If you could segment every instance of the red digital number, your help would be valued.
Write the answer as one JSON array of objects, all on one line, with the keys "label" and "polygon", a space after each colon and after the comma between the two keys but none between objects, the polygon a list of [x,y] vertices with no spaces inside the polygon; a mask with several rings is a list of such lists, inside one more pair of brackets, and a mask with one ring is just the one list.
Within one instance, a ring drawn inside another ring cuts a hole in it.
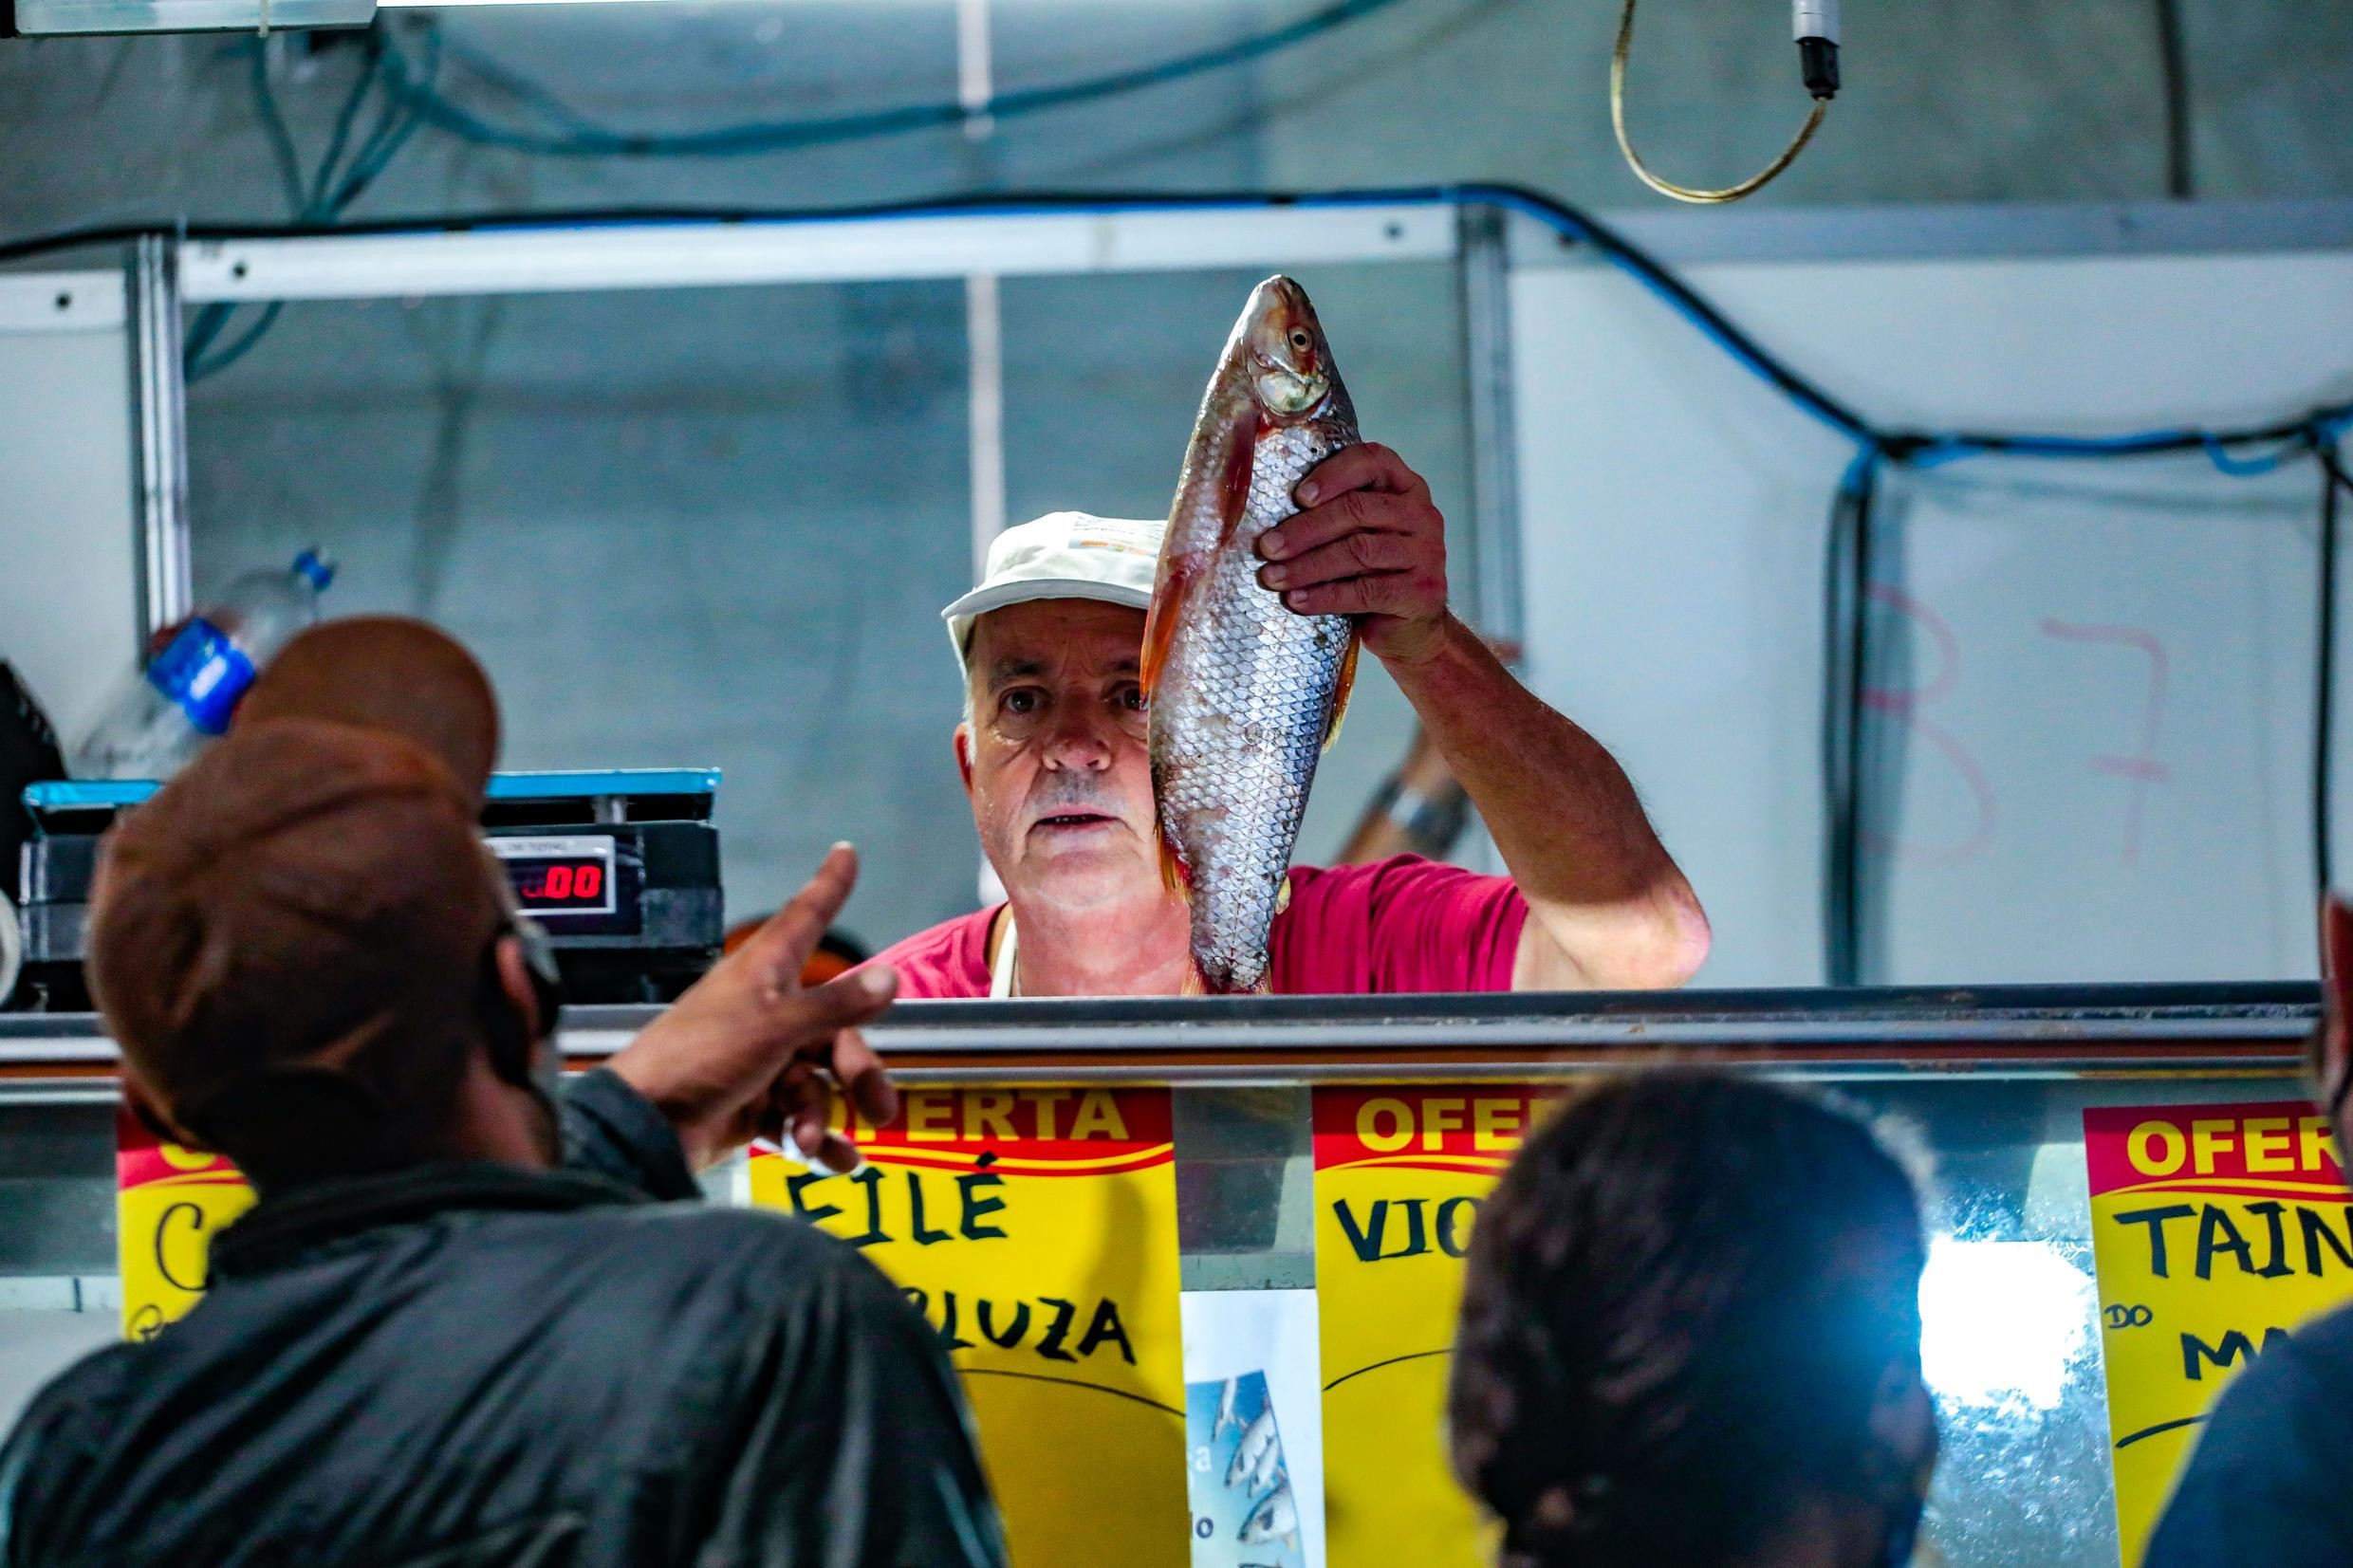
[{"label": "red digital number", "polygon": [[559,865],[549,868],[544,888],[544,896],[552,899],[563,899],[571,895],[573,871],[571,867]]},{"label": "red digital number", "polygon": [[602,870],[600,865],[592,863],[580,866],[576,871],[573,885],[574,895],[584,900],[591,900],[600,897],[602,885]]}]

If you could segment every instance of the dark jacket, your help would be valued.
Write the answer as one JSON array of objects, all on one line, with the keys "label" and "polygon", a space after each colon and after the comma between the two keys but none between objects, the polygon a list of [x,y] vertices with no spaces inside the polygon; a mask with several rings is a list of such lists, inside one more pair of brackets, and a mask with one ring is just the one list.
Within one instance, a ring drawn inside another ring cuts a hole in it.
[{"label": "dark jacket", "polygon": [[2283,1342],[2270,1345],[2219,1395],[2147,1547],[2144,1568],[2212,1568],[2239,1562],[2272,1568],[2338,1568],[2353,1561],[2353,1511],[2346,1506],[2347,1478],[2353,1478],[2353,1309],[2341,1309],[2303,1326]]},{"label": "dark jacket", "polygon": [[0,1563],[11,1568],[155,1564],[371,1568],[655,1568],[658,1565],[1001,1568],[1004,1551],[955,1382],[933,1331],[876,1269],[835,1240],[783,1215],[704,1207],[673,1134],[647,1103],[607,1072],[567,1096],[568,1168],[545,1174],[492,1165],[449,1165],[304,1188],[267,1198],[214,1241],[207,1298],[153,1340],[98,1352],[39,1394],[0,1455]]}]

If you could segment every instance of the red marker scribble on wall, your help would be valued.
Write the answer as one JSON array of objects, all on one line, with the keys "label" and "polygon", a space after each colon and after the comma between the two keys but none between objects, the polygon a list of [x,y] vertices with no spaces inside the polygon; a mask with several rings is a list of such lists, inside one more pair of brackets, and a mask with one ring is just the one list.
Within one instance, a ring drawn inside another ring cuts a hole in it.
[{"label": "red marker scribble on wall", "polygon": [[2148,785],[2171,781],[2170,768],[2155,758],[2163,714],[2169,670],[2168,652],[2153,633],[2136,627],[2068,623],[2047,616],[2039,622],[2043,634],[2055,639],[2084,644],[2121,646],[2134,650],[2147,656],[2148,688],[2142,714],[2139,751],[2132,755],[2096,754],[2089,760],[2095,771],[2128,781],[2121,862],[2135,864],[2140,851]]},{"label": "red marker scribble on wall", "polygon": [[1905,837],[1894,839],[1865,830],[1864,839],[1871,848],[1918,864],[1952,864],[1981,854],[1993,839],[1997,817],[1996,796],[1985,770],[1959,739],[1920,710],[1946,698],[1957,683],[1961,662],[1957,640],[1948,623],[1936,613],[1897,586],[1872,583],[1865,590],[1868,599],[1905,618],[1924,633],[1937,661],[1925,683],[1910,689],[1865,688],[1860,695],[1867,710],[1905,722],[1918,737],[1945,758],[1967,787],[1976,813],[1971,829],[1960,838],[1942,843],[1923,843]]}]

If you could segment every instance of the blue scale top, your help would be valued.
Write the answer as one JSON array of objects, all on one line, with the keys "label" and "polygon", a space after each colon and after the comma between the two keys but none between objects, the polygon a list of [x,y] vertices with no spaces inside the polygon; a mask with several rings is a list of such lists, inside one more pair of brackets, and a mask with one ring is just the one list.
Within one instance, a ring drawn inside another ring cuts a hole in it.
[{"label": "blue scale top", "polygon": [[[546,800],[676,795],[714,796],[722,776],[718,767],[510,772],[491,773],[485,795],[491,801]],[[35,814],[125,807],[144,801],[160,787],[157,782],[142,780],[47,781],[26,786],[22,801]]]}]

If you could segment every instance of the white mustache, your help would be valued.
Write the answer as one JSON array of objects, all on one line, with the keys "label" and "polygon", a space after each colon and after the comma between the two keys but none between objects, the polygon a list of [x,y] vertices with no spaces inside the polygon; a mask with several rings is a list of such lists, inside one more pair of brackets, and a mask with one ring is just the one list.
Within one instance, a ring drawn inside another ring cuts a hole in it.
[{"label": "white mustache", "polygon": [[1033,801],[1028,813],[1032,822],[1055,816],[1085,812],[1123,820],[1124,814],[1120,802],[1093,784],[1068,774],[1051,775],[1057,782]]}]

